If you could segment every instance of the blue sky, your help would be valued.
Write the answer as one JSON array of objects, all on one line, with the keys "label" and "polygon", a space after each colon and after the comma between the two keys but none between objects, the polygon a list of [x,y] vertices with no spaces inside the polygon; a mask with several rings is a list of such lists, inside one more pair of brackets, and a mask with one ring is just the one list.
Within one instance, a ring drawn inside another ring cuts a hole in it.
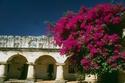
[{"label": "blue sky", "polygon": [[[93,7],[95,5],[101,3],[111,3],[111,0],[0,0],[0,35],[41,35],[48,34],[47,27],[48,26],[44,23],[47,21],[55,22],[68,10],[78,11],[81,6]],[[118,0],[116,1],[125,2],[125,0]]]}]

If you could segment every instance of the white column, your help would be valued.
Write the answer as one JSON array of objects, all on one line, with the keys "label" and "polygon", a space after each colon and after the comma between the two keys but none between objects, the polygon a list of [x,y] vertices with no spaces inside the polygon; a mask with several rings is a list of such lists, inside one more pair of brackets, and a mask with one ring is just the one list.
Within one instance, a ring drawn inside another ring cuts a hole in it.
[{"label": "white column", "polygon": [[32,80],[34,79],[34,66],[32,62],[28,63],[26,64],[28,64],[28,68],[27,79]]},{"label": "white column", "polygon": [[4,83],[3,82],[5,78],[5,64],[7,63],[1,62],[0,63],[0,83]]},{"label": "white column", "polygon": [[57,67],[56,78],[56,80],[64,80],[63,73],[63,65],[66,65],[63,63],[56,63]]},{"label": "white column", "polygon": [[123,29],[123,38],[125,35],[125,29]]}]

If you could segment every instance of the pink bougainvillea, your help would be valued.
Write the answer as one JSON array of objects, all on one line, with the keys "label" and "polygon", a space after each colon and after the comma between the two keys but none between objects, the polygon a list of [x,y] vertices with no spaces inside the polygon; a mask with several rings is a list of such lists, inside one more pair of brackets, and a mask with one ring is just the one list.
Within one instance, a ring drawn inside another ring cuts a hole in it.
[{"label": "pink bougainvillea", "polygon": [[115,69],[116,70],[120,67],[125,63],[125,54],[120,54],[120,50],[122,46],[121,44],[123,28],[125,28],[125,26],[121,25],[123,21],[122,16],[125,12],[125,8],[119,5],[107,4],[100,4],[90,9],[84,7],[80,9],[77,13],[69,12],[64,16],[59,19],[52,27],[53,28],[52,30],[54,38],[55,41],[57,45],[61,46],[60,53],[61,51],[61,55],[66,54],[67,56],[71,54],[73,55],[71,56],[81,57],[79,58],[72,58],[74,59],[79,63],[83,66],[83,68],[86,72],[97,71],[100,73],[104,72],[105,71],[110,71]]}]

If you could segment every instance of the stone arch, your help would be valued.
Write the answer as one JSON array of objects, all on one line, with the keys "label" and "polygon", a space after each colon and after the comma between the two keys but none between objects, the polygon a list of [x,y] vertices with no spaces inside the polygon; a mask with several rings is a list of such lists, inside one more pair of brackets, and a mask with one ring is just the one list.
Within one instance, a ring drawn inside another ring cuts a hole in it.
[{"label": "stone arch", "polygon": [[35,79],[49,80],[51,80],[55,79],[56,75],[56,61],[52,56],[46,55],[42,55],[44,56],[40,56],[37,60],[36,58],[35,65]]},{"label": "stone arch", "polygon": [[24,56],[20,54],[15,54],[11,56],[10,56],[7,61],[8,62],[14,58],[17,57],[23,58],[26,62],[28,62],[27,58]]},{"label": "stone arch", "polygon": [[73,65],[76,65],[72,63],[72,59],[71,58],[73,57],[67,57],[66,61],[65,59],[65,64],[63,69],[64,71],[64,79],[69,80],[76,80],[76,72],[74,68],[76,67]]},{"label": "stone arch", "polygon": [[7,79],[26,79],[28,68],[27,62],[28,62],[26,58],[27,57],[23,57],[25,56],[18,54],[16,54],[10,57],[9,58],[7,61],[6,69],[6,73]]}]

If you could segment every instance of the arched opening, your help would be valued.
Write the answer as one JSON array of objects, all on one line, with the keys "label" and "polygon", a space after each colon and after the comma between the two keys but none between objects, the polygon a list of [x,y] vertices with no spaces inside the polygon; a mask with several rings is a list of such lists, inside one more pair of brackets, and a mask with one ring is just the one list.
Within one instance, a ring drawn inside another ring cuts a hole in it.
[{"label": "arched opening", "polygon": [[54,58],[50,56],[46,55],[39,57],[35,62],[35,79],[49,80],[51,80],[55,79],[56,75],[56,65],[55,64],[56,62]]},{"label": "arched opening", "polygon": [[7,80],[8,79],[26,79],[28,67],[27,63],[26,65],[27,61],[26,58],[23,56],[18,54],[16,55],[15,55],[9,58],[7,62],[8,63],[6,67]]},{"label": "arched opening", "polygon": [[73,64],[71,58],[72,57],[70,57],[66,59],[64,67],[64,79],[66,80],[70,80],[71,81],[76,80],[77,74],[77,68],[76,64]]}]

